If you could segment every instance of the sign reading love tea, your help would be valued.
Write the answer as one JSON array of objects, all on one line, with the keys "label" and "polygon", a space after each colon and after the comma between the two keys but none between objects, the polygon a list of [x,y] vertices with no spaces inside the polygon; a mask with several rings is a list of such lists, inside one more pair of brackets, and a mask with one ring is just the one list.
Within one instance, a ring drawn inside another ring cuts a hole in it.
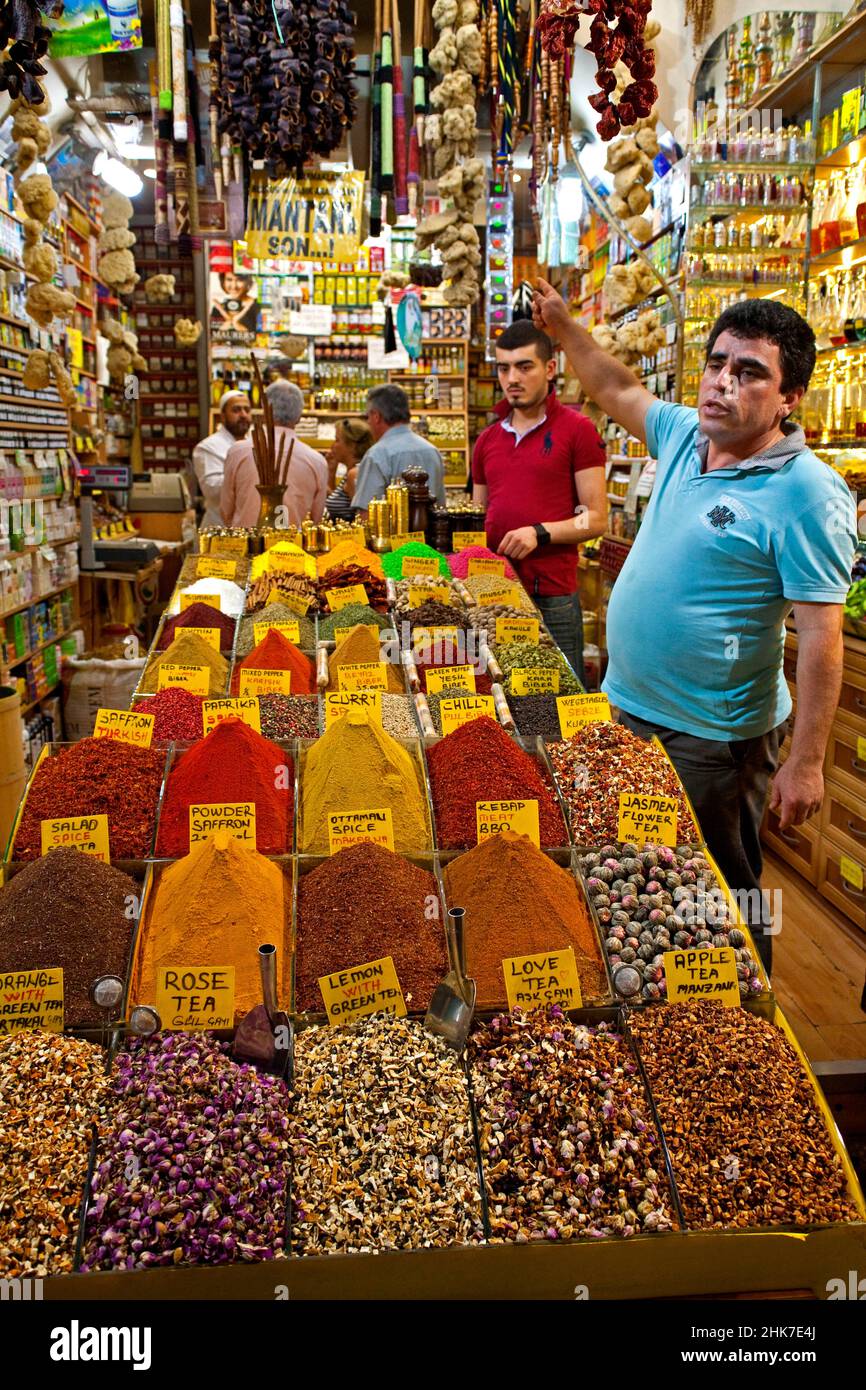
[{"label": "sign reading love tea", "polygon": [[189,809],[189,836],[191,845],[205,840],[218,831],[225,831],[232,837],[255,848],[256,844],[256,803],[242,802],[238,803],[222,803],[192,804]]},{"label": "sign reading love tea", "polygon": [[573,948],[565,948],[560,950],[504,959],[502,963],[509,1008],[528,1010],[550,1004],[557,1004],[567,1009],[579,1007],[582,1002],[581,988]]},{"label": "sign reading love tea", "polygon": [[371,842],[394,852],[394,839],[392,813],[391,808],[376,808],[367,810],[328,812],[327,819],[330,855],[361,842]]},{"label": "sign reading love tea", "polygon": [[668,1003],[687,1002],[703,997],[719,1000],[727,1007],[738,1007],[741,1001],[734,948],[728,946],[701,950],[670,951],[664,954],[664,966]]},{"label": "sign reading love tea", "polygon": [[108,817],[105,813],[97,815],[46,819],[41,820],[41,851],[43,855],[54,849],[68,847],[90,855],[106,863],[110,863],[109,830]]},{"label": "sign reading love tea", "polygon": [[319,977],[318,981],[329,1023],[338,1025],[379,1012],[399,1017],[406,1016],[406,1005],[392,957],[389,956]]},{"label": "sign reading love tea", "polygon": [[0,1037],[19,1031],[42,1029],[62,1033],[64,1024],[64,999],[63,970],[59,968],[38,968],[0,973]]},{"label": "sign reading love tea", "polygon": [[149,748],[152,741],[155,719],[154,715],[129,711],[102,708],[97,711],[93,733],[93,738],[106,738],[127,743],[137,747]]},{"label": "sign reading love tea", "polygon": [[166,966],[156,969],[156,1006],[163,1028],[185,1031],[231,1028],[234,1023],[235,1001],[235,966]]},{"label": "sign reading love tea", "polygon": [[639,846],[648,843],[675,847],[677,843],[677,826],[678,802],[675,797],[624,792],[619,794],[618,840],[634,842]]}]

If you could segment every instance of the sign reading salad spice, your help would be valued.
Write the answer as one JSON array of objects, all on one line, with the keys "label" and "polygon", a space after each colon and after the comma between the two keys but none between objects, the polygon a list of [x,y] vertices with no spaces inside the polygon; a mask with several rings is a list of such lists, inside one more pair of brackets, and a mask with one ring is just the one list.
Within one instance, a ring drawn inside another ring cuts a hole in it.
[{"label": "sign reading salad spice", "polygon": [[327,819],[330,855],[361,842],[371,842],[394,852],[394,840],[392,813],[391,808],[377,808],[368,810],[328,812]]},{"label": "sign reading salad spice", "polygon": [[197,562],[196,573],[198,578],[220,578],[233,581],[236,577],[237,561],[233,559],[219,558],[208,555],[199,557]]},{"label": "sign reading salad spice", "polygon": [[212,607],[219,611],[221,607],[221,597],[217,594],[208,594],[196,592],[191,593],[185,592],[180,593],[180,611],[183,612],[190,607],[198,603],[202,603]]},{"label": "sign reading salad spice", "polygon": [[667,990],[666,998],[669,1003],[686,1002],[703,997],[719,1000],[728,1007],[738,1007],[741,1003],[734,947],[719,947],[706,950],[667,951],[664,957],[664,967]]},{"label": "sign reading salad spice", "polygon": [[269,632],[273,630],[278,632],[290,642],[296,644],[300,643],[300,630],[298,621],[282,621],[278,622],[260,622],[254,623],[254,641],[257,646],[265,640]]},{"label": "sign reading salad spice", "polygon": [[287,695],[291,693],[291,671],[287,670],[262,668],[252,668],[246,667],[239,670],[239,692],[241,696],[252,696],[256,697],[269,694],[283,694]]},{"label": "sign reading salad spice", "polygon": [[366,605],[368,601],[366,590],[361,583],[340,588],[332,588],[324,590],[332,613],[352,605]]},{"label": "sign reading salad spice", "polygon": [[256,813],[255,802],[237,803],[194,804],[189,806],[189,836],[191,845],[205,840],[218,831],[225,831],[232,837],[256,848]]},{"label": "sign reading salad spice", "polygon": [[561,734],[563,739],[567,739],[591,722],[608,722],[612,719],[609,698],[603,694],[590,693],[562,696],[557,699],[557,707]]},{"label": "sign reading salad spice", "polygon": [[154,715],[129,711],[102,708],[97,711],[93,733],[93,738],[106,738],[124,742],[140,748],[149,748],[152,741],[155,719]]},{"label": "sign reading salad spice", "polygon": [[427,694],[437,693],[444,688],[464,688],[469,692],[474,694],[476,689],[475,671],[471,665],[456,665],[433,669],[428,669],[426,673],[426,684]]},{"label": "sign reading salad spice", "polygon": [[45,819],[41,821],[41,850],[44,855],[56,848],[73,848],[108,863],[110,858],[108,815],[99,815]]},{"label": "sign reading salad spice", "polygon": [[167,966],[156,969],[156,1006],[163,1028],[186,1031],[231,1028],[234,1023],[235,1001],[235,966]]},{"label": "sign reading salad spice", "polygon": [[321,171],[299,178],[268,179],[264,174],[254,173],[251,181],[245,235],[248,254],[254,258],[284,257],[299,261],[354,261],[361,242],[364,189],[364,172],[359,170],[345,171]]},{"label": "sign reading salad spice", "polygon": [[210,685],[210,673],[209,668],[178,664],[161,664],[158,673],[158,690],[175,687],[183,688],[196,695],[205,696],[209,693]]},{"label": "sign reading salad spice", "polygon": [[338,719],[344,716],[352,709],[364,708],[369,711],[371,718],[381,725],[382,717],[381,690],[371,689],[358,689],[349,691],[326,692],[324,696],[325,728],[329,729]]},{"label": "sign reading salad spice", "polygon": [[391,956],[319,977],[318,981],[329,1023],[336,1025],[380,1012],[399,1017],[406,1016],[406,1004]]},{"label": "sign reading salad spice", "polygon": [[496,719],[495,701],[492,695],[474,695],[450,697],[442,700],[439,706],[443,736],[446,736],[462,726],[484,715]]},{"label": "sign reading salad spice", "polygon": [[0,1037],[19,1031],[43,1029],[54,1032],[62,1032],[64,1024],[64,1003],[63,972],[62,968],[39,968],[28,970],[0,973]]},{"label": "sign reading salad spice", "polygon": [[517,834],[528,836],[536,847],[540,849],[539,811],[538,800],[482,801],[476,802],[477,843],[506,831]]},{"label": "sign reading salad spice", "polygon": [[[486,531],[455,531],[452,536],[452,548],[455,553],[467,548],[474,547],[486,548],[487,544]],[[472,561],[470,561],[470,574]]]},{"label": "sign reading salad spice", "polygon": [[203,732],[206,736],[223,719],[233,717],[240,719],[256,732],[261,734],[260,714],[258,700],[255,696],[246,696],[239,698],[224,698],[205,700],[202,706]]},{"label": "sign reading salad spice", "polygon": [[623,792],[619,794],[618,840],[634,842],[641,846],[646,843],[675,847],[677,843],[677,825],[678,803],[677,798],[658,795]]},{"label": "sign reading salad spice", "polygon": [[549,693],[558,693],[560,684],[560,671],[554,668],[532,667],[525,668],[513,668],[510,674],[511,680],[511,691],[516,696],[522,696]]},{"label": "sign reading salad spice", "polygon": [[509,1008],[528,1010],[550,1004],[558,1004],[567,1009],[579,1007],[582,1002],[581,988],[573,948],[565,948],[560,950],[506,959],[502,962]]}]

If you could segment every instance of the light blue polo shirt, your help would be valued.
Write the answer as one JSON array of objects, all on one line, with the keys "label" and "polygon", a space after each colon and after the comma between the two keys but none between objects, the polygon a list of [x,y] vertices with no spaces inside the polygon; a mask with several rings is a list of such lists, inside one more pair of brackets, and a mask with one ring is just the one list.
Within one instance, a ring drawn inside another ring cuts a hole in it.
[{"label": "light blue polo shirt", "polygon": [[784,621],[794,602],[845,603],[856,542],[855,503],[840,476],[807,449],[801,428],[793,425],[774,447],[740,465],[701,473],[708,442],[700,435],[697,410],[657,401],[647,414],[647,449],[658,461],[652,495],[633,546],[613,588],[607,612],[608,672],[602,688],[614,703],[640,719],[703,738],[730,741],[761,736],[787,718],[792,705],[782,670]]}]

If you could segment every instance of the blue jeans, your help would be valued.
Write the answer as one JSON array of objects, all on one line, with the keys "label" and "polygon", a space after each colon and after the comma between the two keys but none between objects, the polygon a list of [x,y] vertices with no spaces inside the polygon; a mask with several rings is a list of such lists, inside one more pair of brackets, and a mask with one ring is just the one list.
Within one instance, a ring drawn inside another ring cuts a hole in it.
[{"label": "blue jeans", "polygon": [[583,656],[583,621],[579,595],[576,591],[573,595],[533,596],[533,601],[539,609],[548,629],[583,686],[585,686],[585,676]]}]

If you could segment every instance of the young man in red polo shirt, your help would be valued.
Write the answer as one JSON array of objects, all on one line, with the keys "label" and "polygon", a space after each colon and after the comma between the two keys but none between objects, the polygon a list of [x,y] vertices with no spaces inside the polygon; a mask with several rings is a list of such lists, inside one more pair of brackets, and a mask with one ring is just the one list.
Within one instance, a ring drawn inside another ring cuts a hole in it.
[{"label": "young man in red polo shirt", "polygon": [[558,402],[553,384],[555,364],[551,339],[526,319],[513,323],[496,342],[497,371],[504,398],[496,409],[498,420],[485,429],[476,442],[472,461],[473,501],[487,508],[485,523],[489,546],[508,558],[543,615],[546,624],[582,682],[584,678],[582,616],[577,588],[578,544],[604,533],[608,524],[604,447],[592,423],[579,412]]}]

